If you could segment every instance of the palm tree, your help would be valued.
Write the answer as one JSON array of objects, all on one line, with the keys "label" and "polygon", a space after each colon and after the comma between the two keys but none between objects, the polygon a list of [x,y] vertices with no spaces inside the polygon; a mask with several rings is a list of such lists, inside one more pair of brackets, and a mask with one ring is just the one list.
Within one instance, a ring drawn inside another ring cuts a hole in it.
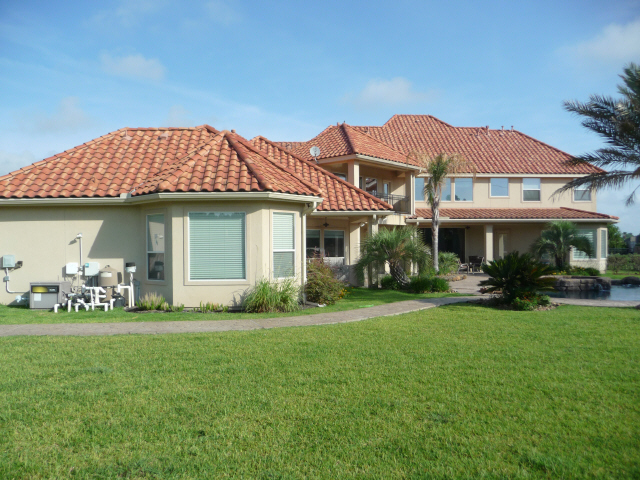
[{"label": "palm tree", "polygon": [[[602,188],[618,188],[629,182],[640,178],[640,67],[631,62],[624,70],[624,74],[620,76],[625,84],[618,86],[618,91],[623,97],[618,99],[597,95],[591,95],[587,103],[572,101],[564,102],[564,108],[568,111],[584,117],[582,125],[603,137],[609,146],[571,159],[568,163],[572,165],[581,165],[590,164],[603,168],[611,168],[608,172],[597,172],[573,180],[556,191],[554,195],[582,186],[594,190]],[[637,186],[627,199],[627,205],[634,204]]]},{"label": "palm tree", "polygon": [[415,227],[407,226],[390,229],[382,228],[376,233],[367,237],[360,247],[360,257],[356,265],[356,271],[360,280],[364,280],[364,271],[370,266],[379,266],[389,264],[391,274],[401,287],[405,287],[410,283],[404,268],[406,262],[415,262],[421,272],[427,265],[429,258],[429,249],[420,238]]},{"label": "palm tree", "polygon": [[428,176],[425,180],[424,192],[426,200],[430,205],[432,213],[432,250],[433,266],[436,272],[439,272],[438,257],[439,207],[445,182],[447,177],[452,174],[463,173],[471,173],[475,179],[476,169],[474,164],[466,160],[459,154],[455,154],[449,155],[445,153],[441,153],[435,156],[431,156],[425,153],[417,152],[412,152],[411,155],[422,166],[423,170]]},{"label": "palm tree", "polygon": [[548,223],[542,232],[540,237],[535,240],[531,247],[531,252],[539,258],[546,254],[553,256],[556,266],[559,270],[564,270],[565,262],[572,247],[585,253],[591,257],[593,253],[591,242],[585,237],[580,235],[578,228],[574,223],[564,220],[560,220]]}]

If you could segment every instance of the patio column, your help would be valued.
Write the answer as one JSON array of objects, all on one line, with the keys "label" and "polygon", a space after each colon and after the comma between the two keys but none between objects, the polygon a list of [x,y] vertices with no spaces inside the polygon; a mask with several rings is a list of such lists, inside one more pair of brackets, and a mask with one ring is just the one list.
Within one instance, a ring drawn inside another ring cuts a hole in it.
[{"label": "patio column", "polygon": [[361,238],[360,231],[360,221],[355,223],[350,223],[349,228],[349,254],[348,258],[349,272],[349,282],[353,285],[358,285],[356,272],[354,267],[357,262],[359,254]]},{"label": "patio column", "polygon": [[359,188],[359,162],[356,160],[353,161],[348,163],[348,174],[347,179],[349,183]]},{"label": "patio column", "polygon": [[493,243],[493,225],[484,225],[484,229],[485,245],[484,252],[485,262],[489,262],[494,260]]}]

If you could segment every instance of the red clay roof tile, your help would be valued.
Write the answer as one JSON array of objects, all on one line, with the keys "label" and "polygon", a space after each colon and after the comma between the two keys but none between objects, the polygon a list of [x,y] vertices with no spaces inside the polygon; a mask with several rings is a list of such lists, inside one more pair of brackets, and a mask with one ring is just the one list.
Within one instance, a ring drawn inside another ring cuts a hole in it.
[{"label": "red clay roof tile", "polygon": [[[558,208],[510,208],[502,209],[480,208],[441,208],[439,212],[441,218],[445,217],[453,220],[465,220],[478,219],[482,220],[509,219],[519,220],[522,219],[546,219],[550,220],[567,219],[589,219],[618,220],[618,217],[599,213],[586,211],[564,207]],[[409,219],[432,219],[432,213],[430,208],[416,209],[415,214]]]}]

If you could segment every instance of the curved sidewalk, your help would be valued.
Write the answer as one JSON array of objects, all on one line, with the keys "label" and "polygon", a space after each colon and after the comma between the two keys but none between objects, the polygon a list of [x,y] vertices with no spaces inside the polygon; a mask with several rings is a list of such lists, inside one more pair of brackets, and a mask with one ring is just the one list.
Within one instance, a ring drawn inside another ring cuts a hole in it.
[{"label": "curved sidewalk", "polygon": [[340,312],[320,313],[310,315],[249,320],[227,320],[146,322],[105,323],[41,324],[0,325],[0,337],[25,335],[30,336],[52,335],[57,336],[97,336],[104,335],[139,334],[193,333],[250,330],[286,327],[320,325],[353,322],[377,317],[398,315],[449,304],[469,301],[476,297],[455,297],[411,300]]}]

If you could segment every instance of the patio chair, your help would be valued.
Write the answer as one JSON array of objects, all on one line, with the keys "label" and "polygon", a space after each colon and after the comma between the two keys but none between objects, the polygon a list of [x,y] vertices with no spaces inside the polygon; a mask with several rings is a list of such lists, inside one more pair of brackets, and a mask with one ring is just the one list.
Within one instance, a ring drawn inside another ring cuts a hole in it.
[{"label": "patio chair", "polygon": [[458,259],[458,273],[462,272],[460,271],[466,271],[468,274],[469,272],[469,264],[467,263],[461,263],[460,259]]},{"label": "patio chair", "polygon": [[484,261],[484,257],[478,256],[469,256],[468,259],[469,266],[471,270],[472,274],[474,270],[479,272],[480,271],[482,266],[485,262]]}]

